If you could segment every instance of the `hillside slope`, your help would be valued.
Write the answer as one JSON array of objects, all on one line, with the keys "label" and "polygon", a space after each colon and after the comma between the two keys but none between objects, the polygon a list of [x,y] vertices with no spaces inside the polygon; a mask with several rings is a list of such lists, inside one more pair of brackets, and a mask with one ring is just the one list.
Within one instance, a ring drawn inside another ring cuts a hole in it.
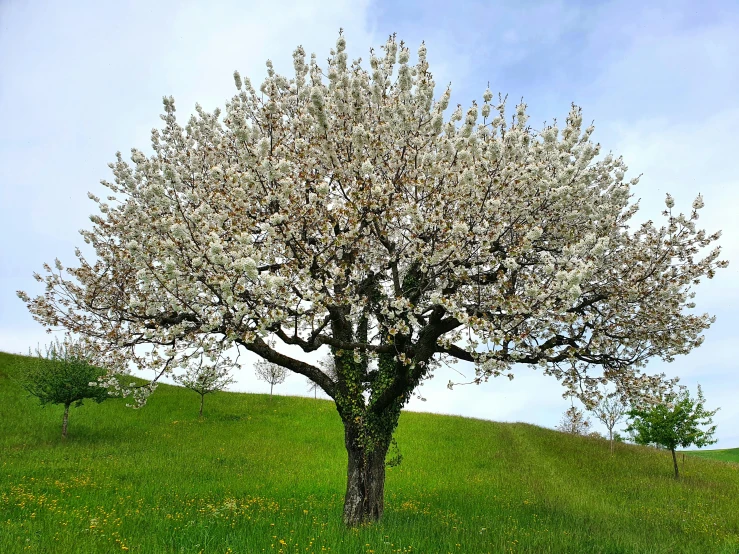
[{"label": "hillside slope", "polygon": [[348,531],[340,525],[346,465],[341,423],[330,401],[222,392],[206,397],[204,419],[197,419],[198,395],[178,387],[160,386],[143,409],[133,410],[117,399],[72,410],[66,444],[59,439],[62,407],[41,407],[21,390],[14,378],[20,357],[0,353],[0,546],[0,552],[95,552],[188,553],[319,552],[374,553],[595,552],[610,553],[739,552],[739,466],[689,456],[681,469],[682,481],[674,482],[669,453],[621,444],[612,458],[606,441],[575,437],[527,424],[505,424],[455,417],[404,412],[396,435],[403,463],[388,470],[385,517],[380,524]]},{"label": "hillside slope", "polygon": [[735,463],[739,463],[739,448],[735,448],[731,449],[720,449],[714,450],[692,451],[685,451],[685,453],[694,456],[702,457],[703,458]]}]

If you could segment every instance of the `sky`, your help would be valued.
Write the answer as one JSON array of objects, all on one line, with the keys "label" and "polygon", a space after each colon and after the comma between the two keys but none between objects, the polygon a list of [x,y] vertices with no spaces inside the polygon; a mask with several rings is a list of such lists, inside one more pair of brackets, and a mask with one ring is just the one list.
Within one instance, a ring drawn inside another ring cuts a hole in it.
[{"label": "sky", "polygon": [[[183,1],[62,2],[6,0],[0,1],[0,351],[22,353],[50,339],[16,296],[17,289],[33,295],[43,292],[31,275],[58,257],[65,264],[74,263],[74,247],[85,246],[77,230],[88,227],[95,208],[86,192],[105,193],[98,181],[113,178],[107,164],[134,146],[148,152],[151,127],[161,127],[162,96],[174,95],[181,123],[194,111],[196,101],[208,111],[221,106],[234,95],[233,70],[259,83],[266,74],[265,61],[271,58],[277,71],[291,76],[293,50],[298,44],[324,61],[343,27],[350,57],[368,60],[370,47],[378,48],[394,32],[414,50],[424,40],[438,92],[451,81],[452,105],[480,100],[486,87],[528,104],[531,125],[565,119],[572,102],[582,107],[585,122],[595,121],[595,139],[604,151],[623,156],[630,169],[627,178],[642,174],[641,183],[632,190],[641,207],[633,221],[660,220],[667,191],[676,199],[676,209],[687,212],[698,192],[706,200],[699,224],[710,232],[723,230],[720,246],[731,265],[698,288],[697,309],[717,316],[701,347],[669,364],[654,360],[647,372],[677,376],[694,392],[700,383],[710,408],[719,407],[715,448],[739,448],[739,377],[735,352],[739,337],[739,217],[739,179],[736,168],[739,74],[739,4],[733,1],[489,2],[423,0],[412,2],[354,0],[193,2]],[[521,421],[554,428],[569,405],[557,380],[525,366],[517,367],[514,378],[447,389],[447,382],[473,377],[471,365],[461,362],[452,369],[442,368],[418,390],[408,409],[504,421]],[[254,378],[253,358],[246,357],[232,390],[267,393],[269,385]],[[275,393],[308,395],[305,378],[291,374]]]}]

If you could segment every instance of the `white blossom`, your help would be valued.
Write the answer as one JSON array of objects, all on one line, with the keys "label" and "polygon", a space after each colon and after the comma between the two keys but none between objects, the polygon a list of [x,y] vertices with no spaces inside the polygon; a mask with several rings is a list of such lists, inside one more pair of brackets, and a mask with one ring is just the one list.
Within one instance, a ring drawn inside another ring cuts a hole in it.
[{"label": "white blossom", "polygon": [[461,236],[466,235],[469,231],[469,226],[464,222],[460,222],[458,221],[453,223],[452,230],[452,234],[457,236]]}]

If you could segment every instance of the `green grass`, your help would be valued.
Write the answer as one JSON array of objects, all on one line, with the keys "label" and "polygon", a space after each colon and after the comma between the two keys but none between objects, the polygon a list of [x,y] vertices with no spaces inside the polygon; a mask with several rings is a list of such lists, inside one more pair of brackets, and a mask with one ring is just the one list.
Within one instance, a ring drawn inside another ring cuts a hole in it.
[{"label": "green grass", "polygon": [[563,552],[580,553],[739,553],[739,466],[691,457],[682,468],[682,481],[673,480],[670,453],[643,447],[619,445],[615,457],[609,454],[607,441],[570,436],[527,424],[503,424],[464,418],[404,412],[396,435],[404,462],[388,471],[385,517],[381,523],[347,531],[341,523],[346,457],[340,420],[330,401],[220,392],[206,398],[204,419],[197,420],[198,396],[187,390],[161,385],[143,409],[133,410],[117,399],[72,410],[67,443],[60,441],[61,407],[43,407],[23,393],[13,379],[17,357],[0,353],[0,552],[64,553],[258,553],[262,552],[407,553]]},{"label": "green grass", "polygon": [[711,450],[695,451],[685,451],[686,454],[703,458],[717,460],[727,462],[739,463],[739,448],[732,449]]}]

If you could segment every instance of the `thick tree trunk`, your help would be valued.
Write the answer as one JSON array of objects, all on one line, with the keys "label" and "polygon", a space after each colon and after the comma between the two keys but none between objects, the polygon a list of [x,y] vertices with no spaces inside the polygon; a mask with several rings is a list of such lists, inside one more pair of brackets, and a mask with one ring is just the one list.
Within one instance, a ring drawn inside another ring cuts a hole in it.
[{"label": "thick tree trunk", "polygon": [[202,418],[203,414],[204,395],[201,395],[200,408],[199,413],[199,417]]},{"label": "thick tree trunk", "polygon": [[352,527],[365,523],[378,521],[382,516],[384,508],[385,458],[389,445],[389,440],[380,439],[371,452],[357,443],[358,435],[354,426],[345,424],[345,443],[348,455],[347,485],[345,499],[343,517],[345,525]]},{"label": "thick tree trunk", "polygon": [[671,449],[672,456],[673,460],[675,476],[675,479],[679,479],[679,473],[675,450]]},{"label": "thick tree trunk", "polygon": [[67,437],[68,420],[70,404],[65,404],[65,408],[63,416],[62,435],[62,439],[66,439]]}]

